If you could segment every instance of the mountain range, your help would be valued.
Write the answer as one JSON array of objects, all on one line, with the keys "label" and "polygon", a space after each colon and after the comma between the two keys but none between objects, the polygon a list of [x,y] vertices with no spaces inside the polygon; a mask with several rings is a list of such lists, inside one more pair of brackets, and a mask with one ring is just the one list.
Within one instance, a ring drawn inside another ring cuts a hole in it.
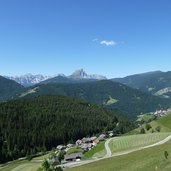
[{"label": "mountain range", "polygon": [[74,73],[69,76],[65,76],[64,74],[59,74],[56,76],[44,76],[39,74],[37,75],[27,74],[20,76],[3,76],[11,80],[13,80],[22,85],[26,87],[32,86],[39,83],[70,83],[87,82],[91,81],[107,79],[105,76],[97,75],[98,74],[89,75],[82,69],[78,70],[77,69]]},{"label": "mountain range", "polygon": [[100,80],[102,81],[97,81],[82,83],[72,84],[74,83],[57,83],[39,84],[29,88],[25,91],[20,94],[21,95],[16,98],[31,98],[44,95],[59,95],[75,97],[81,99],[82,99],[106,108],[115,109],[121,111],[131,118],[133,118],[139,114],[142,113],[151,112],[161,108],[161,107],[165,108],[169,107],[171,103],[170,99],[166,99],[154,96],[132,88],[120,83],[109,80]]},{"label": "mountain range", "polygon": [[39,74],[38,75],[26,74],[25,75],[19,76],[3,76],[8,79],[13,80],[22,85],[25,87],[28,87],[39,83],[52,77],[48,76],[44,76]]},{"label": "mountain range", "polygon": [[122,78],[117,78],[109,80],[106,77],[97,75],[88,75],[83,69],[75,71],[72,75],[66,76],[62,74],[52,78],[48,76],[44,77],[39,75],[35,76],[29,75],[29,77],[25,76],[22,79],[27,78],[25,84],[23,80],[22,84],[27,85],[27,86],[31,84],[33,86],[27,88],[12,80],[2,77],[0,77],[0,101],[4,101],[13,99],[28,98],[32,98],[37,96],[48,95],[57,95],[70,96],[85,100],[107,108],[116,109],[123,112],[128,116],[133,118],[141,113],[151,112],[157,109],[167,108],[171,106],[171,72],[163,72],[159,71],[151,72],[140,74],[133,75]]}]

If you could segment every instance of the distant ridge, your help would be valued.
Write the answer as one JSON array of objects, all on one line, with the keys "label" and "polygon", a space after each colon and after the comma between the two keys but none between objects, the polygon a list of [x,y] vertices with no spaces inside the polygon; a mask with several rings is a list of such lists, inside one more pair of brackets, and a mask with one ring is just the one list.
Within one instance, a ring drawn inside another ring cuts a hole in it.
[{"label": "distant ridge", "polygon": [[100,80],[104,80],[108,79],[104,76],[98,75],[97,74],[89,75],[82,69],[78,70],[77,69],[74,73],[69,76],[66,76],[62,74],[61,76],[61,74],[57,76],[46,80],[41,82],[40,84],[55,83],[82,83],[95,81]]},{"label": "distant ridge", "polygon": [[98,75],[97,74],[89,75],[82,69],[78,70],[76,70],[73,74],[69,76],[69,78],[76,79],[90,79],[101,80],[108,79],[104,76]]},{"label": "distant ridge", "polygon": [[25,90],[25,88],[23,86],[12,80],[10,80],[1,76],[0,77],[0,102],[3,101],[5,101],[11,99],[18,94]]},{"label": "distant ridge", "polygon": [[138,89],[147,93],[149,93],[156,96],[160,96],[166,98],[171,98],[171,71],[164,72],[160,71],[152,71],[154,72],[150,72],[139,74],[137,74],[129,76],[122,78],[116,78],[111,80],[122,83],[133,88],[134,88]]},{"label": "distant ridge", "polygon": [[85,82],[95,80],[101,80],[108,79],[104,76],[98,75],[97,74],[89,75],[82,69],[78,70],[77,69],[74,73],[69,76],[65,76],[64,74],[59,74],[56,76],[44,76],[40,74],[35,75],[31,74],[27,74],[20,76],[3,76],[6,77],[8,79],[9,79],[13,80],[26,87],[32,86],[36,84],[43,83],[72,83]]},{"label": "distant ridge", "polygon": [[160,98],[129,87],[120,83],[115,82],[108,80],[102,80],[100,81],[94,81],[82,83],[74,83],[76,84],[70,83],[52,83],[35,85],[34,87],[31,87],[24,92],[19,95],[18,98],[30,98],[38,96],[47,95],[61,95],[74,97],[85,100],[89,102],[94,103],[100,106],[106,107],[112,109],[117,109],[128,115],[129,115],[129,117],[133,118],[141,113],[145,113],[149,112],[154,111],[161,108],[161,107],[166,108],[170,107],[171,103],[171,100],[169,99]]},{"label": "distant ridge", "polygon": [[26,87],[27,87],[40,83],[40,82],[45,80],[51,78],[50,76],[45,76],[38,74],[39,75],[26,74],[25,75],[19,76],[3,76],[9,79],[13,80]]}]

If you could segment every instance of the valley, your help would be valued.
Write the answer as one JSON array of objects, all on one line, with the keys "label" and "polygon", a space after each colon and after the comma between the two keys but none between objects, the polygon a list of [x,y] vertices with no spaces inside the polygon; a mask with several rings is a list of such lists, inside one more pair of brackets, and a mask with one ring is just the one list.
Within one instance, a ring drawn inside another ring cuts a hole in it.
[{"label": "valley", "polygon": [[[171,105],[170,98],[163,98],[128,86],[120,83],[109,80],[93,80],[86,74],[77,72],[77,78],[74,76],[75,82],[71,81],[72,77],[67,77],[67,82],[58,82],[58,77],[48,79],[33,86],[25,88],[17,83],[9,80],[9,84],[19,85],[20,89],[16,90],[13,94],[6,98],[7,102],[0,102],[0,134],[2,138],[0,142],[1,146],[1,163],[27,156],[33,156],[40,152],[54,149],[57,145],[69,143],[88,135],[97,136],[101,133],[108,135],[104,141],[83,154],[82,160],[78,162],[65,163],[60,166],[65,170],[83,170],[90,167],[90,171],[103,170],[101,164],[107,163],[107,170],[119,168],[124,170],[124,165],[109,165],[109,161],[125,160],[125,156],[133,156],[136,154],[142,156],[144,150],[149,156],[148,152],[154,149],[165,146],[169,144],[171,132],[170,121],[170,112],[163,116],[156,117],[154,113],[158,111],[166,111]],[[1,165],[0,170],[5,171],[9,170],[16,171],[32,171],[42,167],[42,163],[52,152],[47,155],[38,157],[33,157],[30,162],[24,158],[9,164]],[[75,154],[81,151],[74,147],[69,152]],[[135,168],[140,169],[142,166],[138,164]],[[8,81],[5,77],[0,83],[4,85],[3,80]],[[147,168],[145,163],[142,168]],[[94,163],[100,163],[96,167]],[[114,137],[110,139],[109,134]],[[136,122],[141,123],[137,126]],[[143,159],[144,163],[148,162]]]}]

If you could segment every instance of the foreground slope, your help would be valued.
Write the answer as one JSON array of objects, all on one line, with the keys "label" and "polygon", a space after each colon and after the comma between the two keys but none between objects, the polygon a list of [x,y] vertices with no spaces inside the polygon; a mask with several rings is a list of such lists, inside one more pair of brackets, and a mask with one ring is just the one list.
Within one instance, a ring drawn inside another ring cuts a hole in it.
[{"label": "foreground slope", "polygon": [[166,159],[164,155],[164,151],[166,151],[170,154],[171,154],[171,141],[170,141],[166,143],[165,144],[145,149],[134,152],[127,154],[121,156],[113,157],[95,162],[88,164],[76,167],[69,169],[65,169],[68,171],[115,171],[156,171],[154,170],[161,171],[170,171],[171,169],[171,156],[169,155],[168,159]]},{"label": "foreground slope", "polygon": [[0,77],[0,102],[3,101],[5,101],[12,98],[23,91],[24,91],[24,87],[16,82],[5,78],[1,76]]},{"label": "foreground slope", "polygon": [[136,89],[134,89],[122,84],[107,80],[102,80],[104,81],[99,81],[86,83],[74,84],[48,84],[36,85],[36,86],[29,89],[20,95],[19,97],[24,98],[22,97],[29,98],[41,95],[65,95],[75,97],[86,100],[87,101],[98,104],[98,105],[114,109],[118,109],[125,113],[130,117],[134,118],[137,115],[141,113],[145,113],[153,111],[162,107],[165,108],[170,107],[171,103],[171,101],[170,100],[157,97],[142,92]]}]

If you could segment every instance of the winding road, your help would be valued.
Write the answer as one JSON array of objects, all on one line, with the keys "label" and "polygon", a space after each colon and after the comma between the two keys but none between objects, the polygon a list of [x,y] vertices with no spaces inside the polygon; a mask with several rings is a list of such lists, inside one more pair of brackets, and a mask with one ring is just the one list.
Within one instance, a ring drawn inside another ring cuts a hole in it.
[{"label": "winding road", "polygon": [[105,144],[106,154],[104,158],[112,157],[111,156],[112,154],[110,149],[109,146],[109,142],[113,139],[115,138],[111,138],[109,139],[105,142]]}]

